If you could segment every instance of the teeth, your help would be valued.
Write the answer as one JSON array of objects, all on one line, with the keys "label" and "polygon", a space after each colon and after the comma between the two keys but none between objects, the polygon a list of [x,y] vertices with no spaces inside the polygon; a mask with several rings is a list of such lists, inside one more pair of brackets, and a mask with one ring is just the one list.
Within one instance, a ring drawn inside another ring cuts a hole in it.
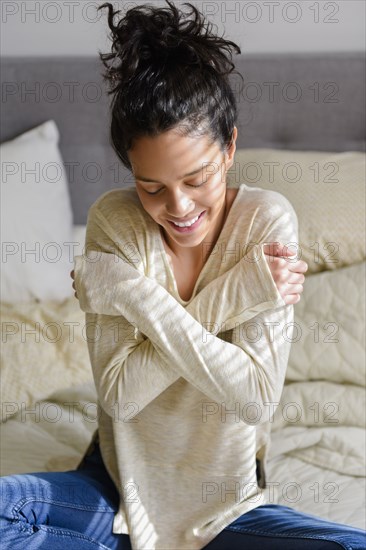
[{"label": "teeth", "polygon": [[177,223],[173,222],[174,224],[180,227],[188,227],[195,223],[198,220],[199,216],[199,214],[197,217],[188,222],[184,223]]}]

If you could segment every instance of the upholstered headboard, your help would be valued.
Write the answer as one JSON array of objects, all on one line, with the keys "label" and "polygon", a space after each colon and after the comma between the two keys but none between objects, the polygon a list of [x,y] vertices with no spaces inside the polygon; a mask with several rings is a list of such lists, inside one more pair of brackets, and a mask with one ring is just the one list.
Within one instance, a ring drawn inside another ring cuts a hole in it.
[{"label": "upholstered headboard", "polygon": [[[333,53],[331,54],[243,55],[234,57],[236,67],[244,77],[244,86],[239,94],[240,79],[233,77],[232,82],[238,101],[239,111],[237,148],[259,147],[298,150],[333,151],[365,151],[365,67],[363,53]],[[114,187],[134,185],[132,175],[122,166],[109,141],[109,97],[101,75],[103,66],[98,57],[23,58],[1,58],[2,114],[0,126],[0,140],[5,141],[50,119],[56,122],[61,136],[60,147],[68,177],[75,224],[84,224],[90,206],[100,194]]]}]

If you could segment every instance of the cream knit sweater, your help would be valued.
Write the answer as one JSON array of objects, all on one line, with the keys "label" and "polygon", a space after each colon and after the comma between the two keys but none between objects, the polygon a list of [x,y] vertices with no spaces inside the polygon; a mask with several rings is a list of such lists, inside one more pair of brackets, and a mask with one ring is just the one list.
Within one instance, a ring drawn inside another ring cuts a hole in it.
[{"label": "cream knit sweater", "polygon": [[[81,308],[86,314],[88,348],[98,397],[98,430],[103,461],[120,494],[120,505],[113,522],[113,532],[129,534],[133,550],[201,549],[239,516],[264,503],[265,467],[272,418],[281,396],[292,338],[294,306],[285,304],[273,280],[262,246],[264,242],[298,243],[298,220],[291,203],[281,193],[241,184],[218,239],[196,282],[192,298],[187,302],[180,298],[173,272],[164,248],[160,228],[142,207],[135,187],[113,189],[101,195],[88,211],[85,254],[75,257],[75,284]],[[261,479],[257,482],[256,457],[261,461]]]}]

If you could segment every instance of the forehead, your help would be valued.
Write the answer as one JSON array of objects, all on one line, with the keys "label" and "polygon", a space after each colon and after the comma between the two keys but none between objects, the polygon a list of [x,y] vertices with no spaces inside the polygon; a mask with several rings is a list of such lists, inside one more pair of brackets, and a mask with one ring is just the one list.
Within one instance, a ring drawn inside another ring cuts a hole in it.
[{"label": "forehead", "polygon": [[177,130],[170,130],[153,137],[145,136],[138,138],[134,143],[128,154],[134,173],[155,179],[167,177],[175,177],[185,174],[202,166],[203,167],[205,162],[219,161],[221,152],[218,142],[212,143],[207,135],[199,136],[182,136]]}]

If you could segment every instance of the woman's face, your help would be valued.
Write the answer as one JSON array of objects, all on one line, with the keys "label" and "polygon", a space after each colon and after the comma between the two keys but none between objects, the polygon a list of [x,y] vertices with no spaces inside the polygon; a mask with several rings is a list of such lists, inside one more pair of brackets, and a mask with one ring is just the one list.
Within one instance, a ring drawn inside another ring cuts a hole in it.
[{"label": "woman's face", "polygon": [[[183,249],[196,247],[205,242],[215,241],[221,229],[226,201],[226,173],[233,163],[236,145],[237,130],[235,126],[232,144],[224,156],[218,143],[210,144],[208,137],[184,137],[174,130],[167,131],[155,137],[140,137],[128,152],[136,185],[136,190],[144,209],[162,229],[165,240],[174,253],[185,252]],[[199,216],[201,217],[191,226],[183,229],[175,226],[173,222],[189,222]]]}]

